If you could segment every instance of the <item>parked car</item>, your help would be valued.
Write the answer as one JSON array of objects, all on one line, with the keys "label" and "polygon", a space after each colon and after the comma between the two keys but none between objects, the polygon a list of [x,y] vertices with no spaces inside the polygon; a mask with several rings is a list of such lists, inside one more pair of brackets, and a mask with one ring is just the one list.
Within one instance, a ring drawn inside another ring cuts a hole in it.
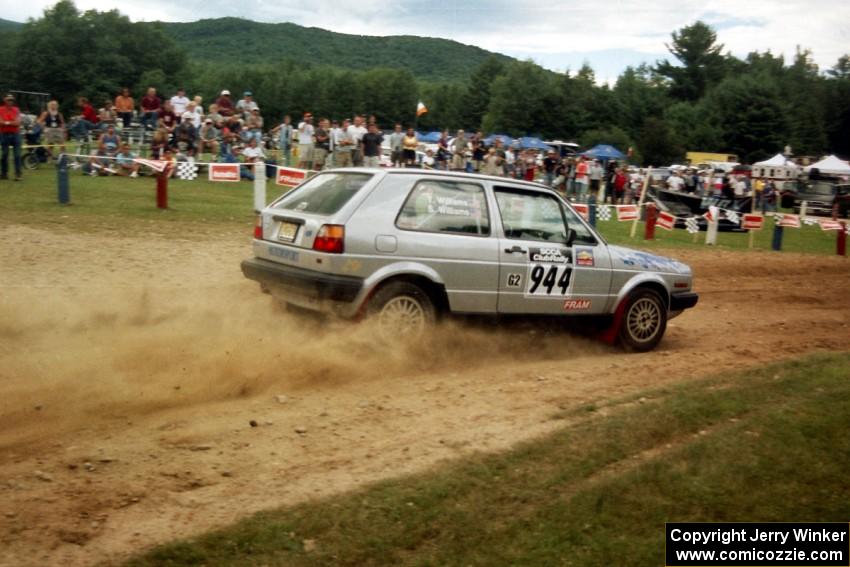
[{"label": "parked car", "polygon": [[344,169],[322,172],[273,202],[259,214],[254,234],[253,257],[242,262],[243,273],[281,301],[301,308],[335,314],[345,318],[375,317],[384,336],[415,335],[445,314],[590,316],[608,321],[607,339],[617,338],[629,350],[652,350],[663,337],[668,319],[697,304],[698,296],[692,290],[691,268],[675,260],[609,244],[559,195],[544,185],[488,176],[409,169]]},{"label": "parked car", "polygon": [[810,215],[832,216],[836,204],[838,217],[847,218],[850,207],[850,184],[836,182],[819,179],[815,180],[800,181],[797,185],[797,190],[783,196],[783,204],[790,200],[795,213],[800,214],[803,201],[806,203],[806,213]]}]

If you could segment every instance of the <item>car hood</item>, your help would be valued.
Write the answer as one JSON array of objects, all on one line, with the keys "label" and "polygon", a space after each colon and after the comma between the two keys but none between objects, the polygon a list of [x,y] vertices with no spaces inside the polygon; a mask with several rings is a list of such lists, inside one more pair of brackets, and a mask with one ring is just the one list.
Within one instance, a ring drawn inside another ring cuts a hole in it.
[{"label": "car hood", "polygon": [[609,250],[611,255],[612,267],[615,269],[636,270],[651,271],[660,273],[679,274],[691,274],[691,268],[687,265],[671,258],[656,255],[645,252],[624,247],[610,245]]}]

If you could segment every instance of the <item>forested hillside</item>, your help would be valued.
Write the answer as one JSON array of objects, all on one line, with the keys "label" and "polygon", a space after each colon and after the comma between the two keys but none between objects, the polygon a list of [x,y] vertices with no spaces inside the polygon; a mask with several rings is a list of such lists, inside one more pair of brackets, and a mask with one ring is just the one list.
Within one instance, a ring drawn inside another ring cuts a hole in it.
[{"label": "forested hillside", "polygon": [[289,59],[311,65],[327,65],[354,70],[365,70],[377,67],[407,69],[418,79],[459,80],[466,78],[475,67],[491,56],[507,62],[510,57],[491,53],[480,48],[442,39],[407,36],[394,36],[382,37],[344,34],[288,23],[262,23],[236,18],[218,18],[186,23],[161,23],[161,28],[183,48],[191,60],[220,63],[266,63]]},{"label": "forested hillside", "polygon": [[[128,85],[138,98],[149,85],[169,97],[179,85],[208,104],[225,88],[237,95],[251,89],[269,125],[288,113],[295,117],[306,111],[331,118],[373,113],[385,129],[397,121],[424,129],[482,129],[486,132],[573,140],[585,145],[603,142],[634,150],[633,161],[654,165],[682,160],[687,150],[736,153],[748,162],[766,157],[790,145],[796,155],[836,154],[850,158],[850,56],[844,55],[830,69],[819,69],[804,46],[787,57],[764,51],[737,58],[726,51],[712,28],[700,21],[671,32],[670,59],[627,68],[613,85],[597,84],[591,65],[570,73],[554,73],[530,61],[522,62],[446,40],[403,37],[382,38],[344,35],[290,24],[261,24],[230,18],[183,24],[135,23],[117,12],[79,11],[70,0],[62,0],[17,30],[0,31],[0,88],[51,92],[71,115],[76,97],[85,95],[99,105]],[[415,107],[421,99],[430,111],[416,121]]]}]

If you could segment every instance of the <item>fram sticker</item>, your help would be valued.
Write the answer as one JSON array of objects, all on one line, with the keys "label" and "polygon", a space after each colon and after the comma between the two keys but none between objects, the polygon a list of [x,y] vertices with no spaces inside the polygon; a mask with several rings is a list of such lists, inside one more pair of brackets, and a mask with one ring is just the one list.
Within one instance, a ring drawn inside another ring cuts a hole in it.
[{"label": "fram sticker", "polygon": [[522,274],[508,274],[507,283],[507,287],[520,287],[522,280]]},{"label": "fram sticker", "polygon": [[568,299],[564,301],[563,308],[564,311],[581,311],[590,309],[592,303],[591,300]]},{"label": "fram sticker", "polygon": [[594,267],[594,259],[593,250],[589,248],[583,248],[575,247],[575,265],[577,266]]}]

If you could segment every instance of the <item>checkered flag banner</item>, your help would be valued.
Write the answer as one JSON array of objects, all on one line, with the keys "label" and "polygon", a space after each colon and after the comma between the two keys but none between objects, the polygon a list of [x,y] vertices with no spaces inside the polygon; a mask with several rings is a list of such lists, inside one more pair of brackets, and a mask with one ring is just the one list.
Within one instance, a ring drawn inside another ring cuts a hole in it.
[{"label": "checkered flag banner", "polygon": [[598,220],[603,221],[610,221],[612,216],[611,209],[608,205],[603,205],[598,208],[597,212],[597,216]]},{"label": "checkered flag banner", "polygon": [[697,217],[690,217],[685,220],[685,226],[688,233],[694,234],[699,232],[699,223]]},{"label": "checkered flag banner", "polygon": [[177,165],[176,175],[179,179],[186,180],[195,180],[198,176],[198,167],[195,163],[187,162],[179,162]]},{"label": "checkered flag banner", "polygon": [[737,212],[728,210],[727,211],[726,209],[725,214],[726,219],[733,223],[738,224],[740,224],[740,218]]}]

